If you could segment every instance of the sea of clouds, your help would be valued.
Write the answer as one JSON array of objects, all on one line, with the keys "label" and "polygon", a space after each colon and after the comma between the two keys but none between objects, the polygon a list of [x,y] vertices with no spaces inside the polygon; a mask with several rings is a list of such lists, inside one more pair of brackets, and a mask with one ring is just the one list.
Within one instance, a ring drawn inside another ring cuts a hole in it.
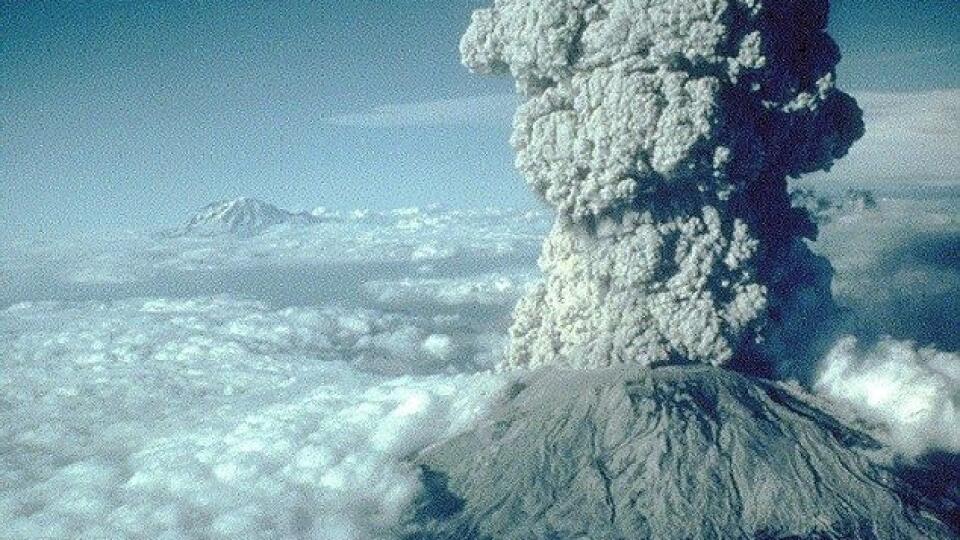
[{"label": "sea of clouds", "polygon": [[[506,379],[489,373],[465,373],[452,365],[468,356],[490,355],[495,342],[460,334],[439,333],[444,323],[391,313],[341,308],[271,308],[261,302],[210,297],[185,299],[131,299],[108,302],[60,303],[19,303],[0,312],[0,325],[3,329],[0,416],[0,536],[17,538],[258,537],[375,538],[385,536],[417,493],[419,473],[400,458],[465,427],[485,408]],[[451,375],[410,375],[446,371]]]},{"label": "sea of clouds", "polygon": [[[550,216],[523,212],[427,210],[347,214],[322,225],[274,229],[250,238],[164,238],[143,234],[71,243],[23,242],[5,247],[0,263],[0,476],[0,522],[9,538],[391,538],[418,495],[422,475],[403,458],[467,427],[487,410],[509,383],[510,375],[489,371],[502,356],[512,307],[538,275],[534,262]],[[878,209],[852,208],[823,224],[816,249],[830,257],[838,273],[833,290],[848,313],[835,345],[822,361],[812,389],[861,420],[908,459],[933,451],[960,451],[960,359],[956,328],[960,290],[960,197],[954,192],[931,199],[910,193],[878,194]]]}]

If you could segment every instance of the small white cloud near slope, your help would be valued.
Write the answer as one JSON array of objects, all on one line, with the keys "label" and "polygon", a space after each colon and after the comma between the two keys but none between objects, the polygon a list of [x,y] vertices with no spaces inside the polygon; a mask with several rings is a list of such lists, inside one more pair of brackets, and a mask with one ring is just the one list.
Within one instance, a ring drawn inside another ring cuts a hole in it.
[{"label": "small white cloud near slope", "polygon": [[911,342],[885,338],[871,348],[861,348],[856,338],[848,336],[840,339],[822,363],[822,370],[814,387],[817,392],[852,408],[857,415],[869,421],[880,423],[894,447],[907,455],[914,456],[931,451],[960,452],[960,354],[943,352],[930,348],[922,348]]}]

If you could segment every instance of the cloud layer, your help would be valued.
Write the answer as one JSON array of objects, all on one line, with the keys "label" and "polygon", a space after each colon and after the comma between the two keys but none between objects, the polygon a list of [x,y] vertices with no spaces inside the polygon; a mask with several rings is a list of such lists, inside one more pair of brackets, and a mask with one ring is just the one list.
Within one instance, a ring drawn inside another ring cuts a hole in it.
[{"label": "cloud layer", "polygon": [[419,472],[400,461],[403,456],[466,426],[498,391],[504,380],[491,375],[404,377],[389,380],[351,368],[409,373],[446,366],[464,345],[464,338],[430,332],[396,316],[368,312],[305,308],[272,310],[263,304],[226,298],[201,298],[186,300],[144,299],[102,304],[21,304],[0,312],[3,399],[0,416],[0,518],[7,538],[202,536],[212,538],[311,537],[361,539],[385,537],[418,490]]}]

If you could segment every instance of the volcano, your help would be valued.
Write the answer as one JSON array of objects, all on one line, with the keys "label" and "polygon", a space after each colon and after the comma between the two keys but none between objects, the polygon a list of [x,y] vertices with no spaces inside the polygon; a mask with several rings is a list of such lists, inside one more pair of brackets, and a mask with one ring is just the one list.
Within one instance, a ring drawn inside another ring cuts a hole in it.
[{"label": "volcano", "polygon": [[426,449],[416,457],[427,490],[418,504],[417,518],[408,531],[408,538],[442,539],[797,538],[957,538],[948,523],[957,518],[957,501],[933,499],[896,466],[892,456],[870,434],[838,421],[826,406],[793,385],[768,381],[709,366],[668,366],[649,369],[635,366],[586,371],[539,370],[521,375],[486,421],[464,434]]}]

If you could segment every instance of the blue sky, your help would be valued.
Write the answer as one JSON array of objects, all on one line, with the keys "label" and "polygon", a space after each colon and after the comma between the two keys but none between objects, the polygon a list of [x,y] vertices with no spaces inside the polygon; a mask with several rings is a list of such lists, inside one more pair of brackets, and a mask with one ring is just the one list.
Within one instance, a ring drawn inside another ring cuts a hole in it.
[{"label": "blue sky", "polygon": [[[512,82],[469,75],[459,64],[456,44],[472,10],[488,3],[484,0],[321,0],[312,2],[0,1],[0,238],[49,237],[130,228],[151,230],[173,224],[209,201],[243,195],[256,196],[289,208],[383,208],[439,203],[455,206],[532,205],[532,198],[512,166],[513,155],[508,144]],[[884,94],[960,88],[960,11],[955,0],[834,0],[832,30],[846,55],[839,72],[843,87],[890,110]],[[956,136],[956,96],[948,93],[940,106],[925,113],[940,131],[944,114],[948,138]],[[884,155],[883,144],[902,146],[893,133],[882,134],[848,175],[855,176],[872,166],[867,157]],[[890,175],[952,176],[956,162],[943,170],[943,156],[936,157],[931,170],[890,168]],[[916,103],[898,104],[913,118]],[[956,157],[948,141],[942,151]]]}]

